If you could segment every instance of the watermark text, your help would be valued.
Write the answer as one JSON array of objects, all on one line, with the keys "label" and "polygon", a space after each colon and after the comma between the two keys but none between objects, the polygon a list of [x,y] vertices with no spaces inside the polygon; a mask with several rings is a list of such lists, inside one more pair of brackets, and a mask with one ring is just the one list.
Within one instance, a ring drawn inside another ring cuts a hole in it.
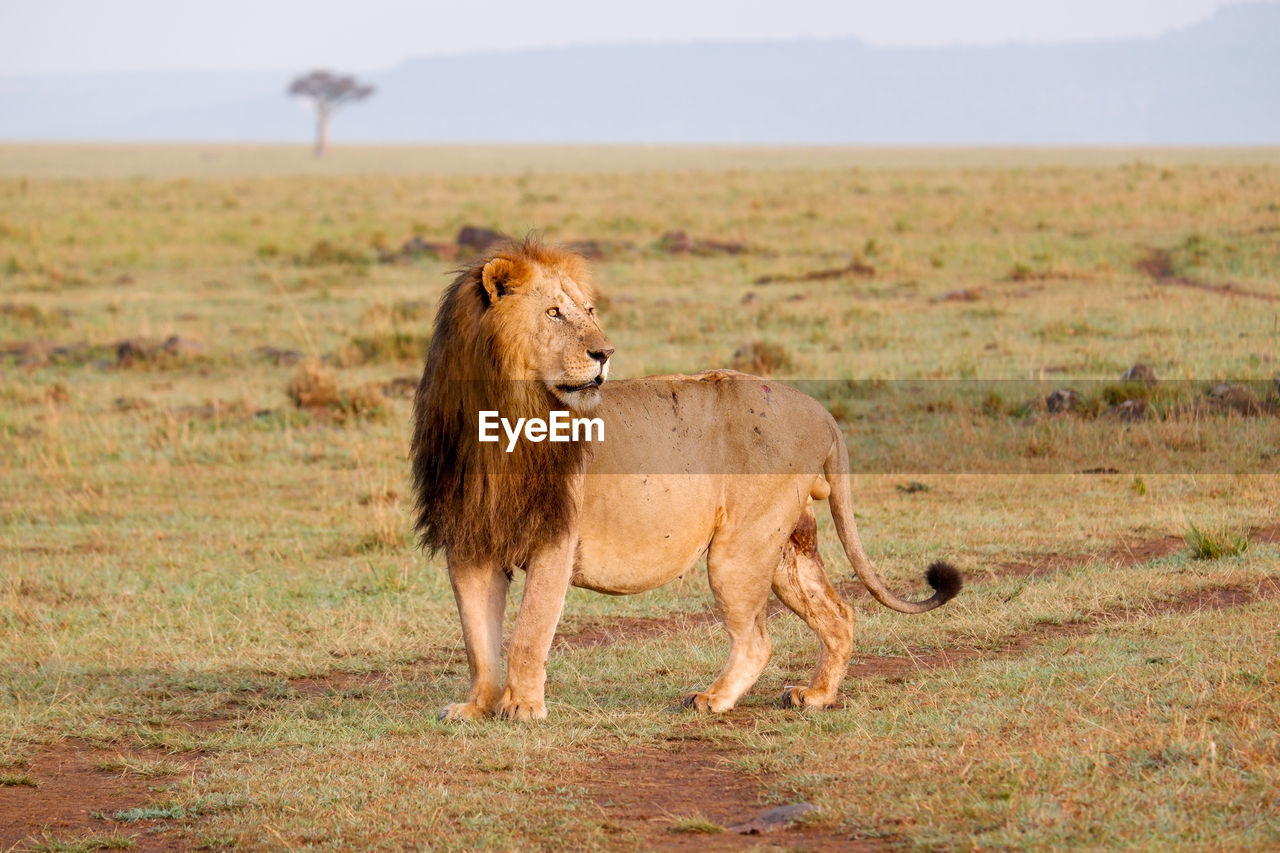
[{"label": "watermark text", "polygon": [[501,441],[503,433],[506,438],[506,452],[512,452],[521,436],[531,442],[538,443],[545,440],[553,442],[604,441],[604,424],[601,418],[572,417],[568,410],[551,410],[548,419],[536,418],[519,418],[513,423],[495,410],[481,410],[479,414],[478,441],[496,443]]}]

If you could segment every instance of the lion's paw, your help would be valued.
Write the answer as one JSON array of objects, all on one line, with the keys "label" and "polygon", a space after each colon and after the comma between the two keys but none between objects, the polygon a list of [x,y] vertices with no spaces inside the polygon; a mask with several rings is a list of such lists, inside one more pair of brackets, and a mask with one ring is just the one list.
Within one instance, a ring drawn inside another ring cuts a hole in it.
[{"label": "lion's paw", "polygon": [[547,717],[547,710],[544,702],[540,700],[517,700],[504,696],[497,704],[495,708],[496,715],[501,719],[521,722],[525,721],[542,720]]},{"label": "lion's paw", "polygon": [[733,702],[718,698],[704,692],[694,692],[683,696],[682,705],[701,713],[722,713],[733,709]]},{"label": "lion's paw", "polygon": [[480,706],[473,703],[454,703],[444,706],[437,718],[442,721],[461,721],[485,719],[491,715],[489,711]]},{"label": "lion's paw", "polygon": [[816,709],[824,709],[832,707],[834,702],[821,695],[814,688],[791,686],[784,688],[781,699],[781,706],[791,708]]}]

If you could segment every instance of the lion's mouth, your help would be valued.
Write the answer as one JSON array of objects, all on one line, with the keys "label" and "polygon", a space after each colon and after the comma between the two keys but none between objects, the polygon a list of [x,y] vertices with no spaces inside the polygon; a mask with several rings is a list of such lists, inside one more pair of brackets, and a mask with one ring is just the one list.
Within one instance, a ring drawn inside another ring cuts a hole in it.
[{"label": "lion's mouth", "polygon": [[603,374],[595,376],[595,378],[585,383],[578,385],[569,385],[563,384],[557,385],[557,388],[564,393],[571,394],[589,390],[601,386],[604,380]]}]

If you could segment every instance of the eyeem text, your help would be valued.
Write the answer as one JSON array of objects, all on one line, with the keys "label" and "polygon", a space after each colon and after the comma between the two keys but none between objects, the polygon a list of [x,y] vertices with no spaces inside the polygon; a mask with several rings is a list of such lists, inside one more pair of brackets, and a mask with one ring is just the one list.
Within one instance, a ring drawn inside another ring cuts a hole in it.
[{"label": "eyeem text", "polygon": [[526,440],[537,443],[547,440],[554,442],[585,441],[604,441],[604,424],[602,419],[574,417],[566,410],[552,410],[547,421],[540,418],[518,418],[514,424],[495,410],[481,410],[479,414],[478,441],[483,442],[500,442],[499,427],[506,437],[506,452],[511,453],[522,434]]}]

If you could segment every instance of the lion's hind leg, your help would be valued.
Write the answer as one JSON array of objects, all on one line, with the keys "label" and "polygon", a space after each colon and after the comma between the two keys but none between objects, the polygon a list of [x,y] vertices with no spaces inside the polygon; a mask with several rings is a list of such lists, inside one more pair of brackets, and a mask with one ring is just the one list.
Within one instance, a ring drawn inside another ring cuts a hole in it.
[{"label": "lion's hind leg", "polygon": [[811,504],[801,516],[791,537],[784,548],[783,557],[776,570],[772,586],[774,592],[785,605],[803,619],[818,636],[821,644],[819,658],[809,687],[785,687],[782,699],[784,705],[790,707],[826,708],[834,704],[852,652],[854,620],[853,612],[831,586],[817,548],[817,530],[816,519]]},{"label": "lion's hind leg", "polygon": [[708,572],[710,585],[730,639],[729,657],[717,679],[705,691],[688,694],[683,701],[684,705],[702,712],[721,713],[732,709],[738,699],[755,683],[771,656],[771,646],[766,627],[767,605],[772,567],[761,563],[771,555],[776,559],[777,550],[745,536],[729,545],[734,537],[714,540],[708,554]]}]

